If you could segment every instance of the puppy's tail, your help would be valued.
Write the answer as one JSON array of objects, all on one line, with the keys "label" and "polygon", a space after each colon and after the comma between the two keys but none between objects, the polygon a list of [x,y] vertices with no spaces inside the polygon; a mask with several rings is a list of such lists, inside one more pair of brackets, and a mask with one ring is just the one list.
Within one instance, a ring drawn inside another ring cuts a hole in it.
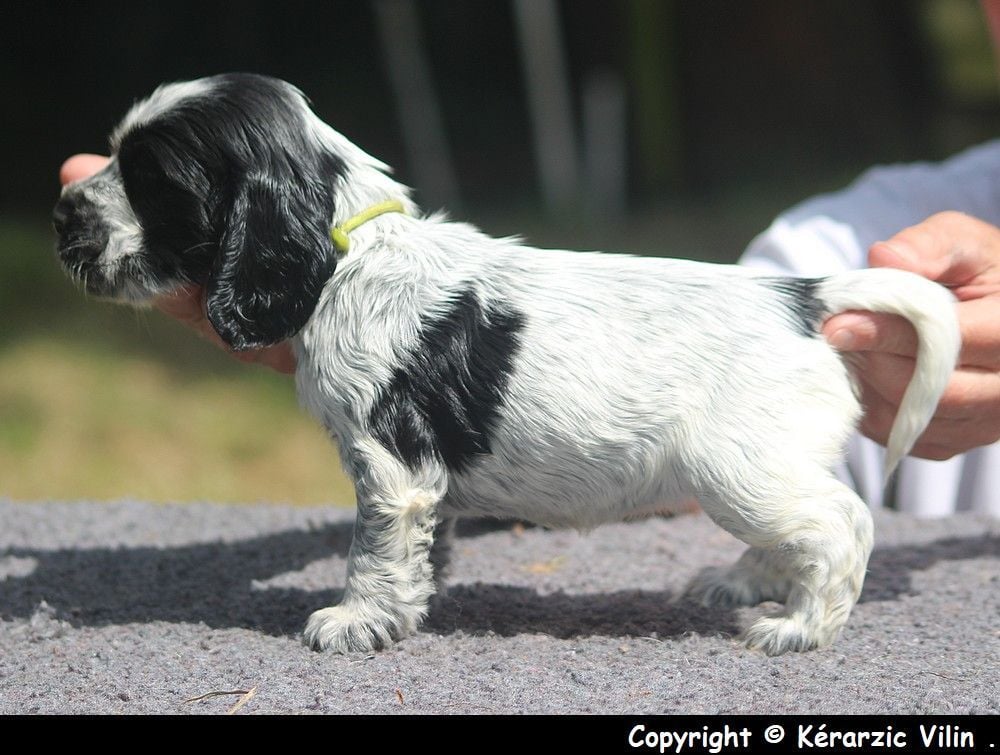
[{"label": "puppy's tail", "polygon": [[955,307],[955,298],[945,287],[912,273],[888,268],[872,268],[838,274],[817,282],[816,296],[827,313],[834,314],[849,310],[859,310],[900,315],[909,321],[916,329],[918,342],[914,373],[902,399],[888,439],[883,479],[887,482],[900,461],[911,449],[930,421],[958,360],[961,338]]}]

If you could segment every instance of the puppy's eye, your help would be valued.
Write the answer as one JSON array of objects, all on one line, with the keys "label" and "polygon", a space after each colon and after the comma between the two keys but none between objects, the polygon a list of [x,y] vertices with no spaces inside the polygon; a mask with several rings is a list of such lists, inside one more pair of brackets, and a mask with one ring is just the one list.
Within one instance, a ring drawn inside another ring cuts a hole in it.
[{"label": "puppy's eye", "polygon": [[143,135],[127,139],[119,151],[119,163],[126,197],[142,227],[147,248],[156,248],[161,257],[191,249],[208,249],[204,242],[211,238],[210,196],[206,188],[208,183],[198,162],[181,146],[163,138],[153,138]]},{"label": "puppy's eye", "polygon": [[119,152],[119,163],[126,190],[130,195],[147,195],[152,192],[182,190],[190,182],[193,161],[182,144],[176,144],[167,139],[160,138],[151,130],[146,133],[131,136],[123,143]]},{"label": "puppy's eye", "polygon": [[121,172],[126,191],[130,198],[141,196],[148,196],[156,192],[168,189],[173,185],[161,167],[148,157],[139,153],[123,155],[120,159]]}]

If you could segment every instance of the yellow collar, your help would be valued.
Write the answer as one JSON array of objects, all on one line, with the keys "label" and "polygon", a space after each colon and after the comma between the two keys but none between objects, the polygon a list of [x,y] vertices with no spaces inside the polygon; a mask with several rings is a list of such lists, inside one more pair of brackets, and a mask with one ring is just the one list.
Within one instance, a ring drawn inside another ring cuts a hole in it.
[{"label": "yellow collar", "polygon": [[335,247],[343,254],[347,254],[350,248],[350,242],[348,234],[361,225],[381,215],[392,212],[396,212],[406,214],[406,210],[402,202],[394,199],[374,205],[351,217],[342,223],[331,228],[330,237]]}]

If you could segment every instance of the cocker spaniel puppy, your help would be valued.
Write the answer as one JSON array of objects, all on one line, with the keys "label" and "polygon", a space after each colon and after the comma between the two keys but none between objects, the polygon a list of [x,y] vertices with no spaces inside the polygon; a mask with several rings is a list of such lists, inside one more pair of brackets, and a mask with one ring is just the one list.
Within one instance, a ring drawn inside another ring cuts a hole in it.
[{"label": "cocker spaniel puppy", "polygon": [[162,86],[130,110],[111,137],[112,161],[99,174],[66,187],[54,211],[60,260],[88,292],[137,305],[188,282],[205,286],[208,317],[220,336],[237,351],[291,339],[297,359],[296,385],[303,405],[330,431],[357,491],[358,511],[343,600],[310,616],[304,638],[312,647],[342,652],[377,649],[416,631],[446,565],[450,525],[459,516],[490,516],[579,529],[667,509],[693,497],[717,524],[751,546],[734,566],[703,573],[690,589],[709,604],[785,603],[782,612],[758,620],[746,632],[746,645],[773,654],[828,645],[842,629],[861,590],[872,543],[872,519],[863,501],[831,473],[861,412],[848,366],[817,333],[825,316],[850,309],[895,313],[913,322],[921,350],[887,448],[887,476],[925,428],[956,362],[960,339],[950,292],[909,273],[879,268],[808,280],[766,276],[737,267],[620,255],[544,250],[485,235],[470,225],[422,214],[385,167],[313,115],[300,91],[282,81],[250,74],[230,74]]}]

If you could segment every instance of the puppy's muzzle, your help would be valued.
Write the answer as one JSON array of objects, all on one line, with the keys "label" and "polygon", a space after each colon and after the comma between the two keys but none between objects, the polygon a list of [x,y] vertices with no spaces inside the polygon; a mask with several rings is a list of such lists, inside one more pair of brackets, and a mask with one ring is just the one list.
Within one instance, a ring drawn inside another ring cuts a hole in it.
[{"label": "puppy's muzzle", "polygon": [[100,256],[107,246],[109,239],[109,229],[95,206],[77,193],[67,192],[55,205],[52,215],[53,226],[59,238],[57,248],[60,259],[65,267],[76,278],[91,284],[89,273],[94,269]]}]

